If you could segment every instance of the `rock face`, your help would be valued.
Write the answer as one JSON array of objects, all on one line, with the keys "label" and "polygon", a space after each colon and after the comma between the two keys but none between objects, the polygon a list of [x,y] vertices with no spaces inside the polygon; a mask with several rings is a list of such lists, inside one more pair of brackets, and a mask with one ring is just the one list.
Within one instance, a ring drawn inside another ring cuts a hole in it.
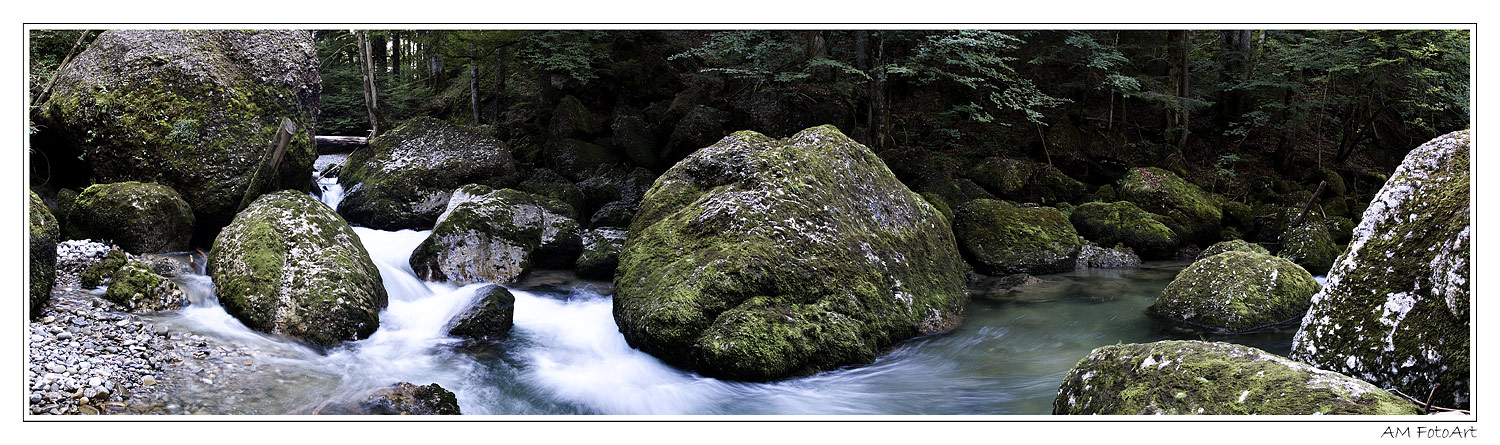
[{"label": "rock face", "polygon": [[1019,207],[1009,202],[986,199],[975,199],[961,206],[954,212],[953,231],[964,254],[980,273],[988,275],[1007,275],[1017,273],[1040,274],[1067,272],[1076,267],[1077,257],[1084,243],[1066,217],[1059,210],[1049,207]]},{"label": "rock face", "polygon": [[1220,206],[1216,204],[1212,195],[1172,173],[1155,167],[1133,169],[1125,178],[1119,193],[1123,200],[1130,201],[1146,211],[1169,218],[1178,227],[1173,227],[1183,238],[1184,242],[1211,240],[1217,236],[1223,216]]},{"label": "rock face", "polygon": [[340,182],[348,185],[338,211],[353,224],[384,230],[433,227],[437,218],[446,208],[451,192],[466,184],[480,184],[498,188],[512,186],[520,179],[510,151],[503,142],[471,128],[463,128],[429,117],[422,116],[408,120],[398,127],[370,141],[369,149],[353,152],[344,168]]},{"label": "rock face", "polygon": [[1077,268],[1123,269],[1140,267],[1143,261],[1130,248],[1118,249],[1101,247],[1091,244],[1087,244],[1082,247],[1078,256]]},{"label": "rock face", "polygon": [[1441,136],[1412,151],[1378,193],[1365,212],[1348,249],[1338,259],[1329,274],[1326,287],[1317,294],[1295,337],[1291,357],[1323,368],[1341,372],[1422,398],[1435,388],[1434,405],[1453,408],[1469,408],[1470,396],[1470,211],[1470,135],[1467,130]]},{"label": "rock face", "polygon": [[378,311],[387,305],[387,294],[378,270],[349,224],[327,207],[304,192],[284,191],[263,196],[241,213],[221,232],[209,254],[207,270],[216,286],[219,300],[227,312],[254,330],[297,338],[322,347],[336,346],[344,341],[368,337],[379,326]]},{"label": "rock face", "polygon": [[1418,407],[1369,383],[1344,375],[1318,369],[1250,347],[1219,342],[1181,341],[1162,341],[1157,343],[1113,345],[1095,349],[1068,373],[1054,402],[1054,414],[1102,414],[1111,415],[1172,414],[1243,415],[1373,414],[1379,415],[1422,414]]},{"label": "rock face", "polygon": [[1163,223],[1160,216],[1145,211],[1128,201],[1121,201],[1113,203],[1093,202],[1083,204],[1075,208],[1069,217],[1069,221],[1081,236],[1102,246],[1111,246],[1122,244],[1134,250],[1145,259],[1168,259],[1173,256],[1180,242],[1179,236]]},{"label": "rock face", "polygon": [[1253,332],[1296,319],[1308,308],[1312,294],[1318,291],[1318,284],[1307,271],[1285,259],[1258,253],[1230,251],[1197,261],[1179,273],[1147,311],[1150,315],[1214,333]]},{"label": "rock face", "polygon": [[448,329],[449,335],[467,339],[493,342],[503,340],[508,337],[513,324],[515,297],[501,285],[485,285],[475,291],[476,303],[455,317]]},{"label": "rock face", "polygon": [[131,261],[116,271],[112,276],[110,285],[103,296],[104,299],[114,303],[130,312],[151,312],[176,310],[181,308],[185,295],[173,282],[153,272],[151,266],[137,261]]},{"label": "rock face", "polygon": [[69,239],[86,239],[107,240],[132,253],[156,253],[188,250],[193,233],[195,218],[189,205],[172,189],[158,184],[133,182],[90,185],[79,195],[68,215],[67,235]]},{"label": "rock face", "polygon": [[582,234],[582,251],[575,263],[575,267],[579,276],[584,278],[604,280],[612,279],[618,265],[619,257],[628,234],[627,230],[613,227],[603,227],[586,231]]},{"label": "rock face", "polygon": [[274,174],[265,177],[273,189],[305,189],[315,155],[314,126],[318,113],[321,82],[312,32],[301,30],[115,30],[104,32],[59,75],[52,97],[42,106],[43,125],[66,145],[80,148],[97,183],[140,181],[161,184],[176,190],[195,213],[199,235],[206,241],[233,217],[266,153],[283,117],[292,119],[297,129]]},{"label": "rock face", "polygon": [[673,365],[724,378],[763,381],[872,361],[884,348],[912,336],[949,330],[960,322],[965,303],[965,268],[947,224],[935,209],[900,183],[871,151],[828,126],[820,126],[777,141],[755,132],[739,131],[690,156],[667,171],[647,194],[631,225],[615,278],[614,315],[628,343]]},{"label": "rock face", "polygon": [[57,222],[40,197],[34,192],[29,192],[29,212],[28,216],[29,228],[29,274],[30,284],[28,290],[29,294],[30,314],[34,316],[41,314],[42,308],[50,297],[57,275],[57,259],[56,250],[59,239],[59,230]]},{"label": "rock face", "polygon": [[1267,249],[1257,244],[1238,239],[1216,243],[1208,248],[1203,250],[1195,259],[1195,261],[1200,260],[1222,253],[1233,251],[1249,252],[1268,255],[1271,253]]},{"label": "rock face", "polygon": [[562,215],[573,213],[569,206],[554,199],[508,189],[494,190],[482,185],[467,185],[454,192],[448,211],[444,213],[430,235],[414,251],[409,261],[415,273],[424,280],[441,281],[463,284],[479,282],[512,283],[534,268],[571,268],[582,248],[577,221]]}]

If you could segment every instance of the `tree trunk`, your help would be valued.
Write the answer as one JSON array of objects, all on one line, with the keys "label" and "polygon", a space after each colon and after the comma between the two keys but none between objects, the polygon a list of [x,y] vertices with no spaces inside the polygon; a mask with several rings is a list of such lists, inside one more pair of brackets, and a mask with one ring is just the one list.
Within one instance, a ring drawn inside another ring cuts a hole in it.
[{"label": "tree trunk", "polygon": [[386,76],[387,70],[387,49],[386,40],[384,34],[371,34],[370,39],[374,71],[378,77],[382,77]]},{"label": "tree trunk", "polygon": [[1168,140],[1176,144],[1180,152],[1187,141],[1189,109],[1189,46],[1190,30],[1169,30],[1168,34],[1169,46],[1169,80],[1172,93],[1178,98],[1177,110],[1169,115],[1169,127],[1177,131],[1175,141]]},{"label": "tree trunk", "polygon": [[493,86],[493,94],[495,106],[495,111],[494,122],[501,122],[505,111],[504,104],[504,89],[507,75],[505,62],[503,57],[504,51],[503,47],[495,49],[496,71],[496,79]]},{"label": "tree trunk", "polygon": [[471,108],[473,120],[473,125],[480,125],[478,106],[477,85],[477,62],[474,56],[474,48],[472,42],[469,49],[470,59],[470,77]]},{"label": "tree trunk", "polygon": [[[1220,33],[1221,65],[1224,76],[1222,83],[1226,85],[1234,85],[1249,78],[1249,69],[1252,56],[1252,32],[1248,30],[1227,30]],[[1248,111],[1247,97],[1244,91],[1235,89],[1222,91],[1219,94],[1216,116],[1220,127],[1227,128],[1230,123]]]},{"label": "tree trunk", "polygon": [[399,85],[402,81],[401,75],[402,61],[403,43],[401,39],[401,35],[399,31],[391,31],[391,40],[392,44],[391,59],[391,77],[393,81],[392,85]]},{"label": "tree trunk", "polygon": [[371,128],[369,136],[374,137],[379,134],[378,103],[375,74],[371,53],[371,44],[367,31],[357,31],[356,36],[360,54],[360,64],[362,72],[365,102]]},{"label": "tree trunk", "polygon": [[887,107],[887,82],[885,70],[883,66],[884,60],[884,39],[878,35],[875,38],[875,53],[873,73],[869,88],[871,101],[870,110],[870,131],[874,149],[879,150],[886,148],[890,123]]}]

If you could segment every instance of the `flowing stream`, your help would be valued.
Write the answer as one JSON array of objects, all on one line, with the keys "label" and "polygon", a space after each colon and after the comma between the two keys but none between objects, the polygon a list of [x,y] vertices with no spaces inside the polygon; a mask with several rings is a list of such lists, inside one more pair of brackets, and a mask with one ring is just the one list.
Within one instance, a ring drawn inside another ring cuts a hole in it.
[{"label": "flowing stream", "polygon": [[[726,382],[677,369],[626,345],[612,317],[609,283],[583,281],[566,272],[538,272],[510,288],[516,299],[512,337],[496,345],[472,346],[445,335],[446,323],[474,302],[477,285],[457,286],[418,280],[406,262],[411,251],[430,233],[425,231],[381,231],[358,227],[354,229],[377,265],[390,298],[388,307],[380,313],[381,326],[371,337],[320,353],[294,342],[249,330],[218,306],[211,281],[201,272],[173,278],[190,295],[188,307],[157,317],[173,327],[253,349],[258,369],[208,384],[183,385],[178,396],[186,400],[225,400],[224,394],[254,392],[258,397],[206,404],[202,412],[218,414],[276,414],[298,412],[327,401],[361,394],[402,381],[423,385],[434,382],[455,393],[464,414],[946,414],[1050,414],[1058,386],[1070,368],[1097,346],[1178,338],[1233,341],[1283,355],[1290,349],[1291,331],[1219,338],[1180,334],[1161,329],[1143,312],[1185,263],[1149,263],[1139,270],[1084,270],[1041,277],[1043,282],[997,297],[976,297],[968,308],[966,321],[952,332],[909,340],[892,348],[873,363],[769,383]],[[343,195],[334,178],[324,178],[323,201],[335,206]]]}]

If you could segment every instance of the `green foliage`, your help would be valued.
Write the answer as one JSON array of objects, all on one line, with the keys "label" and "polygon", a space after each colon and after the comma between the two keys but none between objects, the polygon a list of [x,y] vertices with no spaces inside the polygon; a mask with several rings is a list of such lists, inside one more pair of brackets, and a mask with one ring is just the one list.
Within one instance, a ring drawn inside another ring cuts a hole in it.
[{"label": "green foliage", "polygon": [[564,74],[580,85],[587,85],[590,81],[598,78],[598,71],[602,63],[608,60],[605,43],[608,36],[607,31],[543,31],[525,32],[517,57],[524,63],[540,67],[549,72]]},{"label": "green foliage", "polygon": [[1021,113],[1029,123],[1043,124],[1040,109],[1053,107],[1066,103],[1066,99],[1055,98],[1040,91],[1032,81],[1020,75],[1011,65],[1017,58],[1006,55],[1025,42],[1009,34],[985,30],[958,30],[928,35],[920,39],[911,57],[885,69],[887,73],[908,77],[918,85],[953,84],[970,90],[966,97],[980,98],[963,103],[961,98],[948,113],[963,116],[976,122],[1009,125],[1005,120],[997,122],[993,113],[1001,110]]}]

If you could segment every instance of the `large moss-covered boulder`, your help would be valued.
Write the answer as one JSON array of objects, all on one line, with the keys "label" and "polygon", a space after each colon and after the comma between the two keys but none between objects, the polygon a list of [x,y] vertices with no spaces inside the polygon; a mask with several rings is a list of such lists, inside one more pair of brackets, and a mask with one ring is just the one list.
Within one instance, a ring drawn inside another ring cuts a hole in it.
[{"label": "large moss-covered boulder", "polygon": [[1327,229],[1327,225],[1322,221],[1315,222],[1309,221],[1289,229],[1283,233],[1280,239],[1281,243],[1277,255],[1290,260],[1317,275],[1326,275],[1333,264],[1335,259],[1341,252]]},{"label": "large moss-covered boulder", "polygon": [[888,346],[913,336],[949,330],[959,322],[965,303],[965,268],[947,224],[934,208],[901,184],[872,152],[829,126],[819,126],[779,140],[749,131],[737,132],[695,153],[669,169],[647,194],[630,228],[615,276],[614,317],[629,344],[673,364],[714,377],[758,381],[801,375],[871,361]]},{"label": "large moss-covered boulder", "polygon": [[1059,202],[1075,201],[1087,191],[1084,184],[1067,176],[1051,165],[1034,162],[1001,158],[987,158],[969,172],[969,178],[1001,198],[1024,202],[1031,202],[1045,204],[1055,204]]},{"label": "large moss-covered boulder", "polygon": [[1102,246],[1112,246],[1119,244],[1129,247],[1139,254],[1143,259],[1168,259],[1174,256],[1180,241],[1179,236],[1166,225],[1160,222],[1161,217],[1145,211],[1128,201],[1121,201],[1112,203],[1094,202],[1082,204],[1075,208],[1069,217],[1069,221],[1081,236]]},{"label": "large moss-covered boulder", "polygon": [[552,135],[557,138],[585,138],[593,136],[601,132],[602,126],[593,116],[587,107],[576,97],[570,95],[561,98],[553,112],[549,128]]},{"label": "large moss-covered boulder", "polygon": [[205,242],[233,218],[263,162],[283,118],[290,118],[297,131],[276,165],[260,174],[266,189],[305,189],[315,156],[314,124],[318,115],[321,85],[313,32],[302,30],[116,30],[104,32],[59,73],[51,98],[41,106],[43,139],[57,138],[61,147],[76,147],[87,162],[95,183],[138,181],[161,184],[176,190],[195,212],[198,234]]},{"label": "large moss-covered boulder", "polygon": [[398,127],[370,141],[369,148],[352,153],[344,168],[340,180],[347,189],[337,211],[352,224],[384,230],[433,227],[438,216],[446,209],[449,197],[454,190],[466,184],[479,184],[497,188],[513,186],[520,179],[515,162],[505,144],[475,128],[463,127],[424,116],[408,120]]},{"label": "large moss-covered boulder", "polygon": [[137,261],[130,261],[114,273],[103,298],[130,312],[148,312],[167,311],[180,309],[185,298],[184,294],[175,284],[164,277],[155,273],[150,265]]},{"label": "large moss-covered boulder", "polygon": [[1212,256],[1227,252],[1234,251],[1248,252],[1269,255],[1270,253],[1267,249],[1257,244],[1238,239],[1219,242],[1214,244],[1200,252],[1195,261],[1202,260]]},{"label": "large moss-covered boulder", "polygon": [[59,241],[59,232],[58,223],[46,206],[41,197],[34,192],[29,191],[28,214],[29,260],[28,264],[30,284],[28,288],[31,316],[41,315],[43,306],[48,301],[57,276],[57,245]]},{"label": "large moss-covered boulder", "polygon": [[1326,287],[1316,296],[1295,338],[1291,357],[1324,368],[1340,372],[1419,397],[1434,393],[1434,405],[1455,408],[1470,407],[1470,367],[1471,269],[1470,132],[1462,131],[1441,136],[1413,150],[1377,194],[1354,232],[1353,241],[1330,270]]},{"label": "large moss-covered boulder", "polygon": [[1144,415],[1149,414],[1260,415],[1369,414],[1379,415],[1423,414],[1420,408],[1374,385],[1342,374],[1322,370],[1250,347],[1220,342],[1183,341],[1162,341],[1153,343],[1112,345],[1095,349],[1067,374],[1054,401],[1054,414]]},{"label": "large moss-covered boulder", "polygon": [[498,285],[490,284],[475,290],[475,303],[459,314],[448,324],[448,334],[455,337],[488,342],[497,342],[507,338],[513,325],[515,298],[507,289]]},{"label": "large moss-covered boulder", "polygon": [[1065,272],[1075,269],[1079,252],[1084,243],[1066,217],[1057,209],[1049,207],[1021,207],[1009,202],[987,199],[975,199],[961,206],[954,212],[953,231],[963,253],[980,273],[988,275],[1007,275],[1017,273],[1040,274]]},{"label": "large moss-covered boulder", "polygon": [[575,263],[576,271],[580,277],[593,279],[608,280],[612,278],[618,266],[620,252],[622,251],[628,232],[624,229],[613,227],[601,227],[585,231],[582,235],[582,251]]},{"label": "large moss-covered boulder", "polygon": [[227,312],[254,330],[293,337],[321,347],[337,346],[341,342],[369,337],[379,326],[379,310],[387,305],[387,295],[379,272],[351,226],[330,209],[304,192],[282,191],[260,197],[222,230],[209,253],[207,270],[215,285],[219,301]]},{"label": "large moss-covered boulder", "polygon": [[515,188],[517,190],[558,200],[568,205],[572,209],[572,213],[563,215],[576,220],[589,215],[579,215],[586,207],[584,195],[574,183],[561,176],[549,169],[542,168],[534,171],[531,177],[519,183]]},{"label": "large moss-covered boulder", "polygon": [[188,250],[193,233],[195,218],[189,205],[172,189],[158,184],[133,182],[92,185],[84,190],[70,208],[66,233],[68,239],[89,239],[110,241],[131,253],[156,253]]},{"label": "large moss-covered boulder", "polygon": [[510,189],[495,190],[481,185],[467,185],[454,192],[448,211],[444,213],[431,233],[412,253],[409,262],[416,274],[426,280],[463,284],[479,282],[513,283],[526,273],[537,268],[571,268],[581,249],[578,222],[563,215],[571,213],[569,206],[557,200]]},{"label": "large moss-covered boulder", "polygon": [[1264,254],[1240,251],[1230,251],[1211,256],[1195,262],[1181,272],[1163,291],[1161,296],[1147,309],[1147,313],[1162,319],[1213,333],[1252,332],[1287,323],[1294,323],[1308,308],[1312,295],[1318,291],[1318,284],[1307,271],[1285,259]]},{"label": "large moss-covered boulder", "polygon": [[1153,167],[1132,169],[1122,183],[1119,192],[1121,199],[1134,203],[1143,210],[1169,218],[1180,227],[1179,234],[1183,236],[1185,242],[1215,241],[1223,218],[1222,210],[1212,195],[1168,171]]}]

